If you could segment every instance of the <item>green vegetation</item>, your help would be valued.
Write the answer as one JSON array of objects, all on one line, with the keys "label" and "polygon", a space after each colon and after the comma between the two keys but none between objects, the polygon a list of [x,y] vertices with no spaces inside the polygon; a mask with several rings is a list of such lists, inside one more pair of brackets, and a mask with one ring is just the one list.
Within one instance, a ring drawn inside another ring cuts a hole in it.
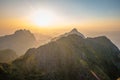
[{"label": "green vegetation", "polygon": [[6,63],[11,62],[15,59],[17,58],[16,52],[10,49],[6,49],[4,50],[0,50],[0,63]]}]

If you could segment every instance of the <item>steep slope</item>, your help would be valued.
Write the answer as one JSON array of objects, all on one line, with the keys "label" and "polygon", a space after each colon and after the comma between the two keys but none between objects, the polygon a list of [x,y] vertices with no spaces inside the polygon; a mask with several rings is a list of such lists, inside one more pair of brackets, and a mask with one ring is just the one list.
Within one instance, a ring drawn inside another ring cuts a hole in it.
[{"label": "steep slope", "polygon": [[15,51],[8,49],[4,49],[6,50],[0,50],[0,63],[7,63],[12,61],[17,58],[16,52],[13,52]]},{"label": "steep slope", "polygon": [[14,50],[17,54],[17,55],[21,55],[25,53],[25,51],[28,51],[26,50],[34,46],[36,41],[34,36],[30,31],[26,30],[18,30],[13,34],[0,37],[0,50],[5,49],[10,49]]},{"label": "steep slope", "polygon": [[11,69],[13,71],[9,74],[11,79],[18,80],[62,80],[116,80],[119,76],[120,78],[120,67],[117,65],[120,63],[120,59],[118,55],[120,55],[120,51],[119,50],[109,39],[104,36],[93,38],[84,38],[80,35],[77,35],[75,31],[75,34],[70,34],[66,36],[63,36],[55,40],[53,40],[49,43],[45,45],[41,46],[37,48],[33,48],[28,50],[25,55],[14,61],[13,61]]}]

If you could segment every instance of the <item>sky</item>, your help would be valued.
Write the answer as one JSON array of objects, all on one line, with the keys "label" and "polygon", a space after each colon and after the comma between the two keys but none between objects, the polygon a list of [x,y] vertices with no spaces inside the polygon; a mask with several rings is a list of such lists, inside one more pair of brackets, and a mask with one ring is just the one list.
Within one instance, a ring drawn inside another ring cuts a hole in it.
[{"label": "sky", "polygon": [[37,32],[48,33],[51,31],[64,30],[70,29],[75,27],[79,29],[84,32],[90,31],[97,32],[102,31],[100,32],[111,31],[119,31],[120,29],[120,0],[0,0],[0,35],[10,33],[17,29],[21,29],[23,28],[32,30]]}]

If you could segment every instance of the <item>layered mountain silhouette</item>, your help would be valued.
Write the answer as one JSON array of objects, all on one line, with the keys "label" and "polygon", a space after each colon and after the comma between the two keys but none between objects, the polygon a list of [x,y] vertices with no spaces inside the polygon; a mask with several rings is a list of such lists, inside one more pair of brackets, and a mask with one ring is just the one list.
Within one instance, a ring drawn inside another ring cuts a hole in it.
[{"label": "layered mountain silhouette", "polygon": [[25,53],[27,50],[28,49],[34,47],[36,40],[33,34],[28,30],[24,30],[26,29],[22,30],[17,30],[14,34],[3,36],[0,37],[0,50],[6,49],[10,49],[14,50],[17,54],[17,55],[21,55]]},{"label": "layered mountain silhouette", "polygon": [[[58,37],[54,39],[50,42],[44,45],[37,48],[32,48],[27,51],[24,56],[21,57],[13,61],[13,62],[11,65],[7,64],[2,64],[1,65],[0,71],[3,76],[0,76],[0,79],[15,80],[116,80],[119,76],[120,78],[120,56],[119,58],[120,52],[119,50],[107,37],[103,36],[92,38],[85,38],[84,35],[79,32],[75,29],[73,29],[73,30]],[[8,67],[6,69],[5,65]],[[6,74],[5,76],[3,75]]]},{"label": "layered mountain silhouette", "polygon": [[6,50],[0,50],[0,63],[7,63],[12,61],[18,57],[15,51],[8,49],[4,49]]}]

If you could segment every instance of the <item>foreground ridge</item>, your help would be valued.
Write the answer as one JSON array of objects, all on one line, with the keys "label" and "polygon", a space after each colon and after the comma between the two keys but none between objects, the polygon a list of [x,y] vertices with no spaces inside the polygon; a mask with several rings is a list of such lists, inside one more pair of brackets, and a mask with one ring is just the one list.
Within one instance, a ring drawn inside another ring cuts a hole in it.
[{"label": "foreground ridge", "polygon": [[[16,80],[61,80],[116,80],[119,76],[120,78],[120,60],[119,56],[120,52],[119,50],[107,37],[103,36],[92,38],[84,38],[79,35],[77,35],[78,31],[75,29],[74,29],[68,33],[62,34],[66,36],[59,36],[59,39],[50,42],[37,48],[32,48],[27,51],[24,56],[21,57],[13,61],[11,65],[8,65],[8,68],[4,67],[5,64],[2,64],[0,68],[2,67],[1,71],[3,74],[1,75],[4,75],[4,73],[8,72],[10,73],[4,76],[0,76],[0,78],[2,78],[5,80],[9,79]],[[74,33],[76,34],[71,34],[71,32]]]}]

